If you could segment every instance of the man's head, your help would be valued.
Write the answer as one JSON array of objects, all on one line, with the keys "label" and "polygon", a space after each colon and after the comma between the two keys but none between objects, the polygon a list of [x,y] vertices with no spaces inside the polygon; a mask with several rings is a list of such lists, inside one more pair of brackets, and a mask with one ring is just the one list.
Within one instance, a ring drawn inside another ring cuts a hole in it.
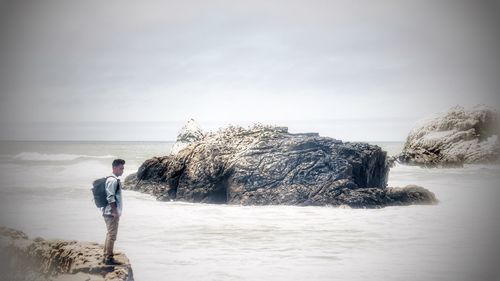
[{"label": "man's head", "polygon": [[112,170],[114,175],[118,177],[122,175],[124,170],[124,168],[125,160],[121,159],[115,159],[112,163]]}]

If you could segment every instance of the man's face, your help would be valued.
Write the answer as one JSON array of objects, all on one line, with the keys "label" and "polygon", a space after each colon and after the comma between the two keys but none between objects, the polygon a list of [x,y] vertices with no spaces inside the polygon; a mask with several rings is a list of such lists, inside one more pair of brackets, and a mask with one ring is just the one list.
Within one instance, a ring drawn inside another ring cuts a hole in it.
[{"label": "man's face", "polygon": [[117,176],[121,176],[123,173],[124,169],[124,165],[117,165],[119,166],[113,167],[113,173]]}]

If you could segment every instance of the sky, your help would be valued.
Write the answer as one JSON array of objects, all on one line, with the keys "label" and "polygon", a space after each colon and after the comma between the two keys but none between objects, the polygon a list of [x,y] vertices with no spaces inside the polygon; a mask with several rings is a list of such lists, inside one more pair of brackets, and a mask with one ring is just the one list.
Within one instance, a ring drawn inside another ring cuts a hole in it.
[{"label": "sky", "polygon": [[345,140],[402,141],[418,120],[456,105],[469,106],[484,104],[499,108],[500,38],[500,6],[498,1],[423,0],[407,1],[321,1],[317,0],[297,1],[247,0],[237,1],[125,1],[4,1],[0,0],[0,140],[175,140],[179,128],[192,117],[204,128],[211,131],[229,124],[248,126],[256,122],[285,126],[292,132],[318,132],[322,135]]}]

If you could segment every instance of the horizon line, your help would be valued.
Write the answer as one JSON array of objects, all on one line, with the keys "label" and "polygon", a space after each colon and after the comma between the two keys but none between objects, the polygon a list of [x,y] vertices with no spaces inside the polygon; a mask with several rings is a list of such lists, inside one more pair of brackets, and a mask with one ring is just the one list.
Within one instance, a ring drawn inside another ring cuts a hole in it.
[{"label": "horizon line", "polygon": [[[0,139],[0,142],[171,142],[175,144],[176,140],[95,140],[83,139],[79,140],[69,139]],[[407,140],[340,140],[343,142],[404,142]],[[331,138],[333,137],[323,136],[320,135],[320,137],[326,137]]]}]

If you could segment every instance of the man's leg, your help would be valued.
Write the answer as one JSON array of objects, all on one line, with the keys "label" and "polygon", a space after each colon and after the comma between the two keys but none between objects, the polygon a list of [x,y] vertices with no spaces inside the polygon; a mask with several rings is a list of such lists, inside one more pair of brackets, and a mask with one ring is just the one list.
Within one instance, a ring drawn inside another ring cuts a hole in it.
[{"label": "man's leg", "polygon": [[113,257],[113,253],[114,243],[116,241],[118,229],[119,221],[119,217],[105,216],[104,217],[104,221],[105,219],[107,229],[107,233],[104,248],[104,259],[109,259]]}]

